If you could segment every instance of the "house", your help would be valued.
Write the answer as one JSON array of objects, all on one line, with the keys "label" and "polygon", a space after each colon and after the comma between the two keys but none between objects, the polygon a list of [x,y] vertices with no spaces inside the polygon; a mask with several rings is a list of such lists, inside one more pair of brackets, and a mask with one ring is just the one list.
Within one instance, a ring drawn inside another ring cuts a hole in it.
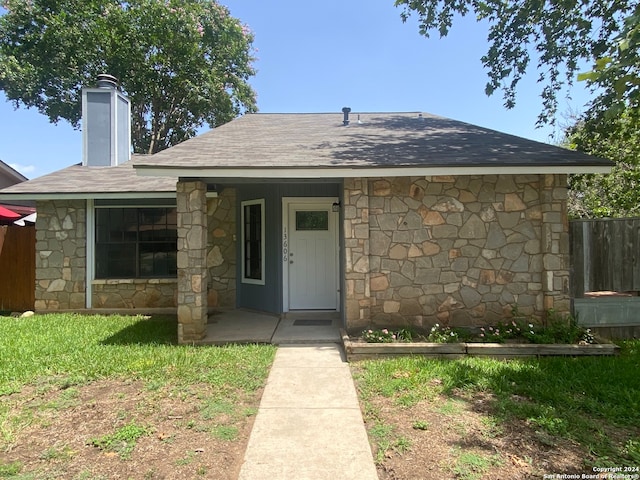
[{"label": "house", "polygon": [[[346,328],[353,331],[368,325],[480,325],[502,320],[516,304],[521,312],[541,319],[547,309],[570,311],[567,204],[567,174],[608,172],[612,163],[598,158],[425,113],[352,113],[346,107],[341,114],[249,114],[155,155],[119,160],[117,153],[104,155],[104,144],[117,151],[113,131],[127,129],[103,111],[94,131],[110,131],[110,140],[86,138],[84,163],[1,191],[0,198],[35,198],[38,210],[36,310],[45,311],[64,309],[147,309],[157,307],[177,307],[180,342],[199,341],[205,335],[208,309],[231,308],[251,309],[278,315],[300,310],[340,311]],[[92,114],[107,102],[92,104],[91,95],[109,95],[113,112],[127,103],[113,85],[85,92],[85,123],[91,131]]]}]

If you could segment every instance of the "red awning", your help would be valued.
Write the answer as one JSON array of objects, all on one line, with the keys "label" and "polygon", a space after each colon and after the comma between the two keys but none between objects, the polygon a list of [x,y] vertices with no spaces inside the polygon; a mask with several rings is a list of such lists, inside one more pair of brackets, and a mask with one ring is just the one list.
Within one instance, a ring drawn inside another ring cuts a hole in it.
[{"label": "red awning", "polygon": [[0,206],[0,219],[9,220],[14,220],[19,218],[23,215],[17,213],[2,206]]}]

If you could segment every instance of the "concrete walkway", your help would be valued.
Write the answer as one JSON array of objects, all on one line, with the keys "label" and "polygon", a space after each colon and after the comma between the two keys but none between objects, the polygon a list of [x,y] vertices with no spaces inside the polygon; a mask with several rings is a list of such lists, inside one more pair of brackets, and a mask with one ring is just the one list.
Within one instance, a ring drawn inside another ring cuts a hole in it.
[{"label": "concrete walkway", "polygon": [[340,347],[335,344],[307,344],[279,346],[262,398],[250,437],[239,477],[242,480],[332,480],[336,479],[373,480],[378,479],[349,367],[342,355]]}]

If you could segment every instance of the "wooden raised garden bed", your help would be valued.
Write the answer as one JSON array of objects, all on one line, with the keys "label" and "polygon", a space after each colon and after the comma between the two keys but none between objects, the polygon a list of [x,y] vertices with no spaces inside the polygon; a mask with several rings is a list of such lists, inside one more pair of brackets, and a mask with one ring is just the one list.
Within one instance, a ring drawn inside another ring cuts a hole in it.
[{"label": "wooden raised garden bed", "polygon": [[345,331],[341,331],[342,339],[348,362],[373,358],[407,355],[418,355],[433,358],[454,359],[469,356],[491,357],[500,359],[530,357],[551,356],[610,356],[619,354],[619,346],[612,344],[588,344],[584,345],[570,344],[510,344],[488,343],[428,343],[424,342],[408,343],[369,343],[352,341]]}]

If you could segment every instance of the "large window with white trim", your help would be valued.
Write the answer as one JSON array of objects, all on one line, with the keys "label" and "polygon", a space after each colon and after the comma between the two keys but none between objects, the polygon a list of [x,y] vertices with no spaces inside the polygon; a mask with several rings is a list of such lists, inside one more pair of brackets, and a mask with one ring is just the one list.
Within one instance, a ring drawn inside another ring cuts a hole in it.
[{"label": "large window with white trim", "polygon": [[242,282],[264,285],[264,278],[265,268],[264,263],[265,253],[265,222],[264,199],[253,200],[241,202],[242,248]]},{"label": "large window with white trim", "polygon": [[177,214],[175,206],[163,206],[147,205],[143,206],[129,205],[116,206],[96,205],[95,214],[95,277],[99,279],[118,278],[157,278],[177,276]]}]

